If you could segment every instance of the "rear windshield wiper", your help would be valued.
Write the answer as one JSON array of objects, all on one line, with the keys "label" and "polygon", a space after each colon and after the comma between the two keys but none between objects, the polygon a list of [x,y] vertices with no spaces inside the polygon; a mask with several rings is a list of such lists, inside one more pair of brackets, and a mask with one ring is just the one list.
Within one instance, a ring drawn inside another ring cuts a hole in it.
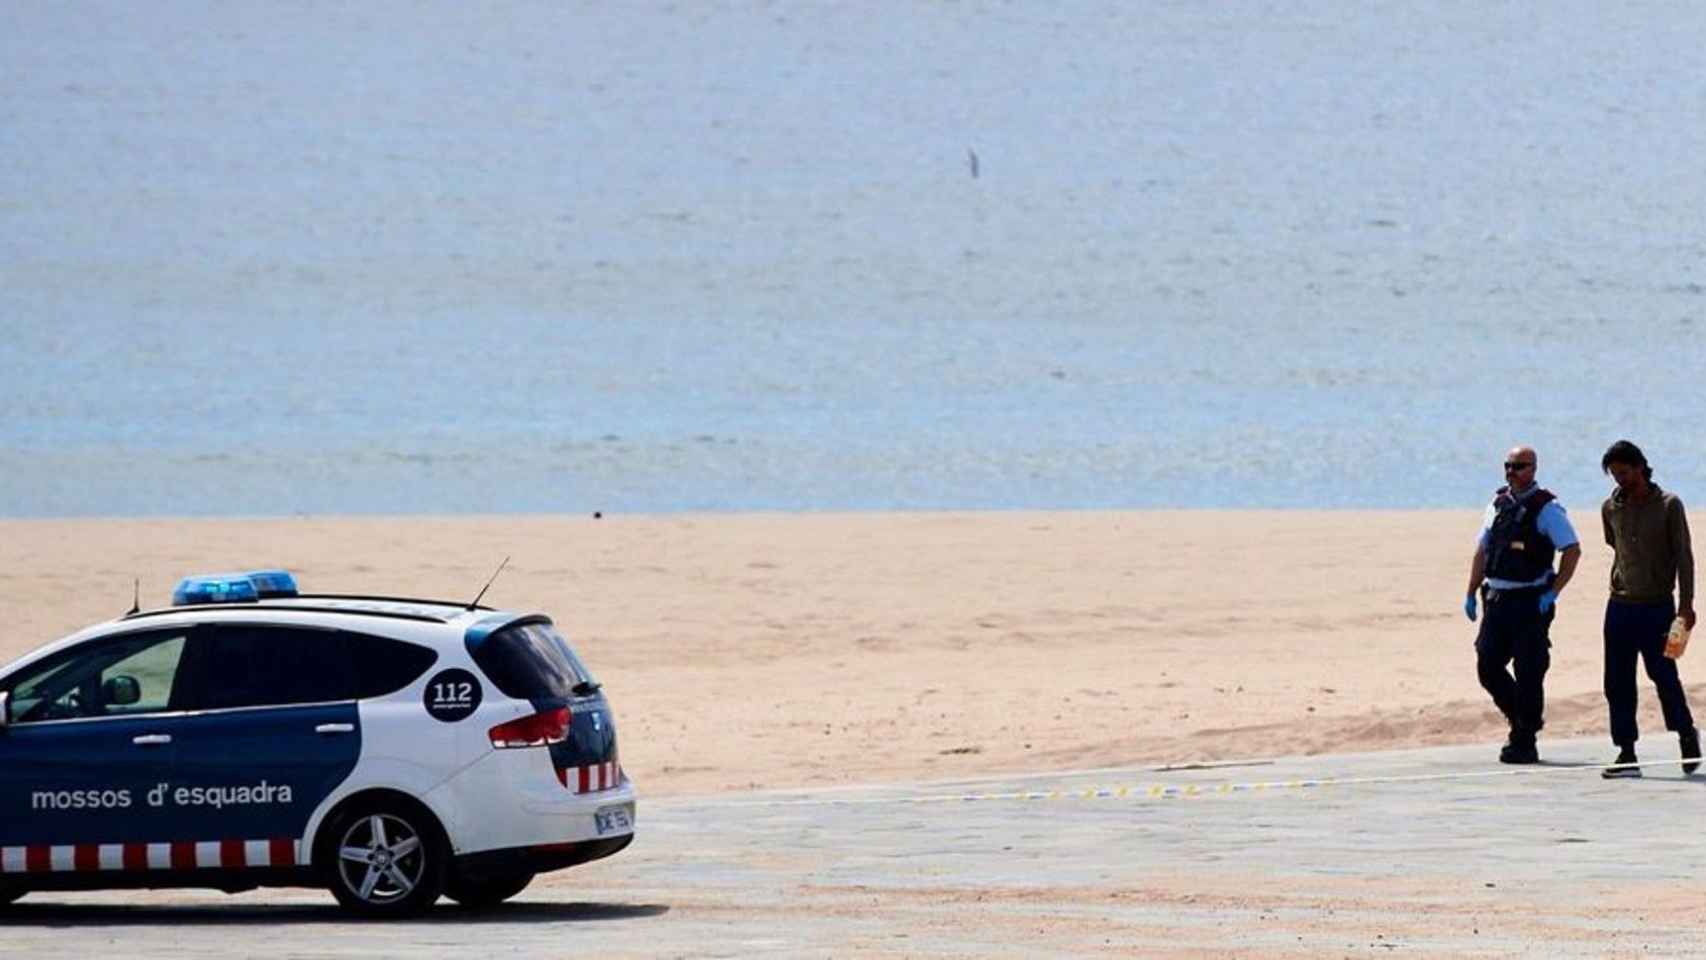
[{"label": "rear windshield wiper", "polygon": [[578,683],[572,688],[571,692],[577,696],[588,696],[598,692],[601,688],[601,684],[596,681],[588,679]]}]

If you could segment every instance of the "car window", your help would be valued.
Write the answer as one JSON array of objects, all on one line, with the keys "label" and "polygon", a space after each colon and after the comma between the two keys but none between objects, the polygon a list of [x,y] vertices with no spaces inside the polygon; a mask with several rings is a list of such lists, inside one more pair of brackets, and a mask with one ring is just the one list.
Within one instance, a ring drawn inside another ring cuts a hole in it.
[{"label": "car window", "polygon": [[506,696],[528,700],[572,697],[576,685],[593,680],[590,674],[558,632],[548,624],[531,623],[507,628],[493,633],[474,649],[473,656],[477,664]]},{"label": "car window", "polygon": [[436,651],[407,642],[359,634],[345,633],[343,637],[353,657],[356,677],[356,697],[363,698],[382,696],[403,688],[423,674],[439,658]]},{"label": "car window", "polygon": [[336,631],[264,625],[219,625],[206,627],[198,639],[194,689],[187,699],[197,710],[333,702],[355,699],[357,688],[353,658],[345,636]]},{"label": "car window", "polygon": [[24,723],[51,720],[140,714],[170,710],[187,637],[180,631],[134,634],[92,641],[54,655],[8,679],[6,686],[10,691],[13,722]]}]

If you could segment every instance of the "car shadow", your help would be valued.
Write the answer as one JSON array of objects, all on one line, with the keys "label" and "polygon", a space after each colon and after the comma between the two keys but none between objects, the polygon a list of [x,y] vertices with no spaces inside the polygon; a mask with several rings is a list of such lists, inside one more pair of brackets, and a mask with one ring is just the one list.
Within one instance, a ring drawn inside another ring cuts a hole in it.
[{"label": "car shadow", "polygon": [[[222,905],[212,904],[143,906],[110,904],[31,902],[30,896],[51,897],[51,893],[33,894],[0,910],[0,927],[32,926],[63,927],[95,925],[118,926],[235,926],[277,924],[359,924],[373,922],[349,914],[335,904]],[[388,925],[582,923],[656,917],[669,913],[669,905],[584,902],[527,902],[523,901],[476,909],[442,903],[419,916],[393,921],[378,921]]]}]

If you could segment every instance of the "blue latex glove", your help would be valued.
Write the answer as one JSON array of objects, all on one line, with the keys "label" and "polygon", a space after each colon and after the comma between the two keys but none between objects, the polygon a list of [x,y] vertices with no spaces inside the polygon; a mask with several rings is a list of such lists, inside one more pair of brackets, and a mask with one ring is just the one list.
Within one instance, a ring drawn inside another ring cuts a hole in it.
[{"label": "blue latex glove", "polygon": [[1538,600],[1538,611],[1543,614],[1551,612],[1554,608],[1557,598],[1557,593],[1549,588],[1541,594]]},{"label": "blue latex glove", "polygon": [[1464,613],[1471,622],[1475,621],[1477,617],[1477,599],[1475,594],[1472,592],[1466,595],[1463,606]]}]

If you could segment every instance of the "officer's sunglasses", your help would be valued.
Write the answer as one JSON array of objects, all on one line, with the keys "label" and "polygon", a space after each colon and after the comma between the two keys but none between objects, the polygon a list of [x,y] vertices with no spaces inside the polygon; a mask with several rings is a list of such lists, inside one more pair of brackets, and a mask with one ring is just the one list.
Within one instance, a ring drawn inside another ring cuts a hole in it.
[{"label": "officer's sunglasses", "polygon": [[1534,462],[1504,462],[1504,468],[1507,473],[1518,472],[1535,466]]}]

